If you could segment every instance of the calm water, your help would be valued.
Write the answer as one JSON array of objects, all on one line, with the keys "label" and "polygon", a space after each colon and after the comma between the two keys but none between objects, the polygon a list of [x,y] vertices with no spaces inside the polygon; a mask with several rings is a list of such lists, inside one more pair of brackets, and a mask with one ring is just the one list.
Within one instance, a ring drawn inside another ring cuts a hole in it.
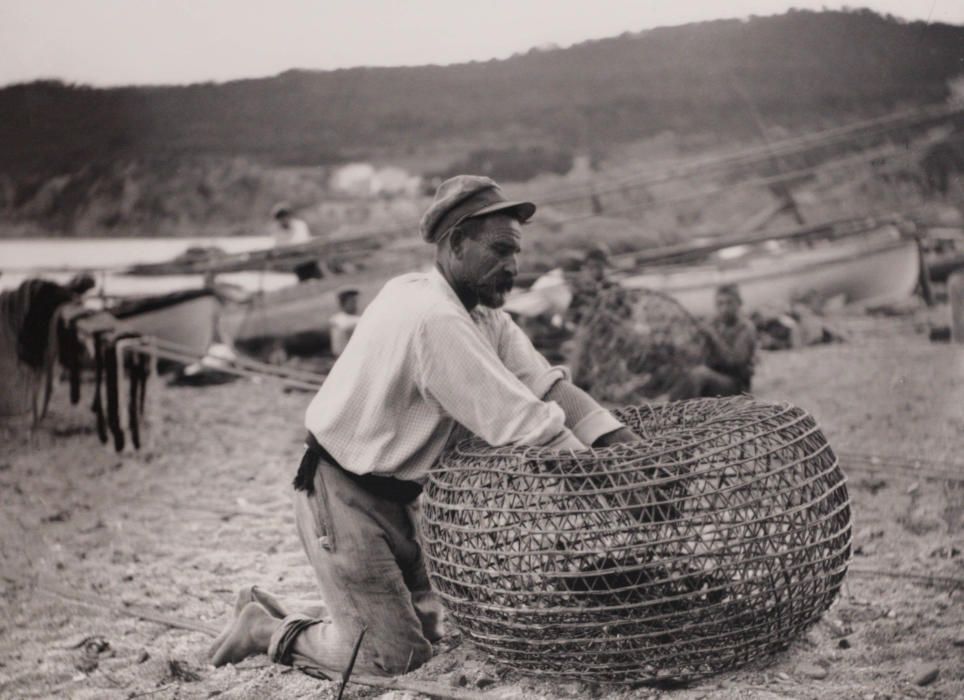
[{"label": "calm water", "polygon": [[[236,237],[87,239],[0,239],[0,289],[14,288],[28,277],[41,277],[64,283],[77,272],[85,270],[95,274],[98,285],[96,292],[111,295],[151,294],[200,287],[202,283],[201,275],[150,277],[137,277],[120,274],[124,267],[137,263],[162,262],[173,258],[194,246],[216,246],[232,254],[272,246],[271,236]],[[277,273],[242,272],[219,275],[217,280],[238,284],[247,289],[274,289],[295,282],[294,275]]]}]

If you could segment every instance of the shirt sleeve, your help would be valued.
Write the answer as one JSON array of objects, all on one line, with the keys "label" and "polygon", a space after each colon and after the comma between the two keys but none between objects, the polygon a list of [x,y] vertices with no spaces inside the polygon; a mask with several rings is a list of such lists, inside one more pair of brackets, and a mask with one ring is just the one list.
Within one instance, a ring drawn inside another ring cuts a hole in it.
[{"label": "shirt sleeve", "polygon": [[537,398],[544,399],[555,384],[561,379],[570,380],[569,370],[562,366],[552,366],[534,346],[523,330],[505,312],[499,312],[496,318],[499,327],[497,335],[498,339],[498,356],[508,370],[524,384]]},{"label": "shirt sleeve", "polygon": [[453,316],[438,316],[424,319],[413,341],[419,389],[426,400],[437,403],[448,415],[493,446],[510,445],[548,446],[557,449],[585,449],[584,445],[566,428],[564,411],[555,403],[542,401],[508,368],[468,318]]}]

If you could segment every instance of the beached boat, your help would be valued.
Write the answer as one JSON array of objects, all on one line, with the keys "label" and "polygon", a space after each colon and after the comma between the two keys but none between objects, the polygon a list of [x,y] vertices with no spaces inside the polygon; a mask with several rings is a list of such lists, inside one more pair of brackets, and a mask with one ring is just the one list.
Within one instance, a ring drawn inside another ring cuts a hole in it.
[{"label": "beached boat", "polygon": [[873,304],[905,298],[914,292],[921,271],[917,241],[902,236],[896,226],[886,225],[836,240],[797,244],[792,248],[775,247],[748,250],[738,257],[723,259],[711,264],[651,269],[622,279],[621,284],[629,288],[650,288],[672,295],[690,312],[699,315],[711,315],[714,311],[714,289],[723,284],[738,284],[747,310],[769,307],[786,307],[794,300],[813,295],[825,300],[835,298],[847,304],[859,302]]},{"label": "beached boat", "polygon": [[246,352],[263,355],[281,343],[290,353],[294,343],[305,346],[295,354],[316,354],[327,346],[328,323],[331,317],[339,311],[338,291],[350,287],[359,292],[359,312],[371,301],[388,279],[404,272],[409,272],[424,266],[424,251],[416,249],[417,255],[413,256],[404,246],[390,248],[381,259],[367,261],[372,267],[349,272],[345,271],[318,279],[305,280],[293,285],[255,294],[243,303],[226,303],[221,309],[218,326],[222,340],[231,344]]},{"label": "beached boat", "polygon": [[[835,298],[844,303],[878,303],[907,297],[914,291],[920,275],[920,256],[917,240],[903,236],[895,223],[863,220],[810,228],[772,236],[755,236],[742,239],[631,254],[633,264],[642,266],[642,270],[616,273],[619,283],[628,288],[647,288],[670,294],[692,313],[707,316],[713,314],[715,289],[722,284],[739,284],[746,310],[788,306],[794,300],[813,295],[825,300]],[[539,312],[538,290],[514,295],[506,305],[507,310],[524,316]]]},{"label": "beached boat", "polygon": [[[140,300],[125,304],[121,311],[138,331],[186,346],[201,354],[215,338],[249,352],[261,354],[296,336],[309,345],[304,352],[315,354],[326,346],[328,319],[338,311],[337,292],[347,285],[359,289],[362,304],[370,300],[388,278],[396,260],[408,259],[411,241],[385,241],[369,235],[329,239],[316,239],[303,243],[259,249],[233,254],[207,249],[196,249],[167,262],[135,265],[125,270],[129,280],[174,279],[219,275],[218,280],[246,275],[255,275],[254,288],[248,279],[247,293],[223,294],[218,281],[213,282],[218,294],[199,294],[199,290],[178,293],[162,298]],[[282,286],[262,286],[263,277],[270,276],[287,278]],[[292,275],[278,275],[277,272],[296,272],[299,282]],[[310,266],[307,274],[300,273]]]},{"label": "beached boat", "polygon": [[222,339],[249,352],[260,353],[264,346],[301,334],[316,334],[321,338],[325,337],[329,318],[339,311],[337,292],[348,285],[359,290],[360,306],[370,301],[384,283],[385,278],[369,275],[361,280],[348,275],[309,280],[287,287],[254,295],[247,302],[226,304],[221,310],[218,326]]},{"label": "beached boat", "polygon": [[125,326],[146,336],[152,336],[161,340],[179,345],[192,354],[203,355],[214,340],[217,316],[221,306],[218,296],[210,289],[192,289],[168,294],[123,300],[107,309],[117,318],[124,321]]}]

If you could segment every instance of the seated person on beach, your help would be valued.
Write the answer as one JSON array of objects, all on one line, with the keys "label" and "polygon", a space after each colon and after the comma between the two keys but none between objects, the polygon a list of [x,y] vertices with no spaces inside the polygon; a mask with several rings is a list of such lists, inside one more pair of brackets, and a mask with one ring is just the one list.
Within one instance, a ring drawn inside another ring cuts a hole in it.
[{"label": "seated person on beach", "polygon": [[600,293],[614,283],[606,277],[606,269],[609,264],[609,249],[604,243],[596,243],[586,253],[582,263],[574,273],[567,276],[567,280],[572,293],[572,298],[567,315],[567,320],[573,324],[579,324],[593,308]]},{"label": "seated person on beach", "polygon": [[690,369],[671,391],[669,398],[673,400],[702,397],[731,396],[749,391],[754,370],[756,347],[756,331],[752,322],[741,312],[742,300],[739,289],[734,283],[718,287],[715,295],[717,315],[710,323],[701,327],[708,344],[709,352],[706,363]]},{"label": "seated person on beach", "polygon": [[329,319],[329,326],[330,342],[332,355],[339,357],[345,349],[360,319],[357,313],[359,292],[356,288],[343,288],[337,294],[340,310]]},{"label": "seated person on beach", "polygon": [[435,246],[436,265],[431,272],[406,274],[390,280],[366,308],[351,338],[349,351],[339,357],[306,412],[307,444],[294,481],[295,520],[300,539],[316,575],[324,604],[294,610],[261,589],[246,587],[239,593],[234,616],[210,651],[217,667],[266,652],[273,661],[335,676],[347,668],[354,644],[364,630],[355,669],[358,673],[396,675],[415,669],[431,658],[432,644],[443,636],[441,608],[431,588],[416,530],[418,500],[427,475],[457,428],[464,428],[493,445],[540,446],[564,451],[638,441],[637,436],[574,384],[564,368],[551,366],[501,307],[515,279],[524,223],[536,212],[534,203],[509,200],[495,182],[486,177],[461,175],[442,182],[419,227],[424,240]]},{"label": "seated person on beach", "polygon": [[605,268],[608,262],[608,250],[604,244],[595,244],[586,253],[570,250],[561,252],[559,266],[542,275],[532,284],[530,291],[539,293],[544,305],[539,315],[551,318],[552,325],[563,327],[568,322],[577,323],[588,309],[592,307],[600,290],[611,284],[606,278]]}]

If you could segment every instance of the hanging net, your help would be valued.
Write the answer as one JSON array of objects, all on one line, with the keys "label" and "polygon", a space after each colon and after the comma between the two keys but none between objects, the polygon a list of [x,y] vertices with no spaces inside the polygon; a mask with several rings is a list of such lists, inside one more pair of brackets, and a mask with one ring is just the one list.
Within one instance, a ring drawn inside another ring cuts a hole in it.
[{"label": "hanging net", "polygon": [[627,289],[614,285],[599,290],[592,303],[581,313],[573,344],[574,350],[570,362],[573,372],[573,381],[601,401],[619,404],[643,402],[664,395],[691,367],[705,362],[708,351],[707,342],[695,318],[673,298],[658,291],[643,289]]},{"label": "hanging net", "polygon": [[432,583],[465,636],[500,663],[530,673],[613,682],[681,682],[734,667],[779,651],[819,618],[836,597],[850,557],[851,519],[848,493],[836,457],[812,417],[797,407],[737,397],[625,408],[614,413],[642,439],[639,444],[563,454],[539,448],[492,448],[472,438],[446,454],[431,474],[423,499],[423,537]]}]

